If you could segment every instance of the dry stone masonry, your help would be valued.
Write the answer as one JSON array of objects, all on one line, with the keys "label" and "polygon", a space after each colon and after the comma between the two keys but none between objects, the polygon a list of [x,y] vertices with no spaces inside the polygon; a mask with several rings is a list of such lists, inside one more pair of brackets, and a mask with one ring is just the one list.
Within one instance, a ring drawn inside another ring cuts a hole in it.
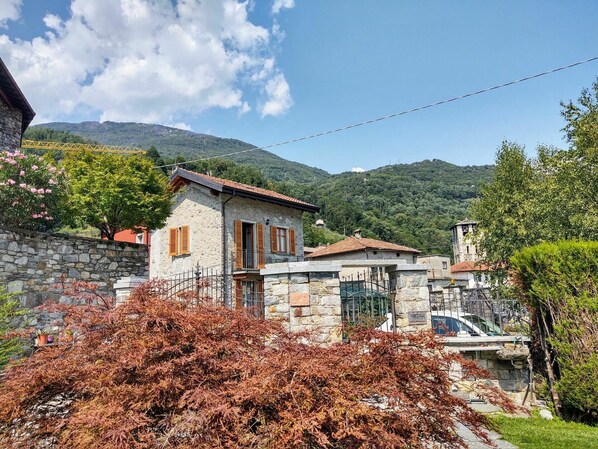
[{"label": "dry stone masonry", "polygon": [[337,342],[342,339],[341,305],[339,275],[341,267],[328,262],[298,262],[293,263],[268,264],[261,272],[264,277],[264,292],[265,314],[266,319],[279,320],[292,332],[311,331],[313,341],[322,344]]},{"label": "dry stone masonry", "polygon": [[0,150],[13,150],[19,148],[20,144],[22,121],[22,114],[20,110],[12,108],[4,104],[0,100]]},{"label": "dry stone masonry", "polygon": [[95,239],[75,237],[61,234],[49,234],[30,231],[0,228],[0,284],[8,287],[9,291],[21,293],[20,298],[22,306],[30,308],[39,305],[45,300],[68,301],[62,296],[61,279],[91,281],[99,286],[98,293],[115,296],[114,284],[121,278],[132,276],[147,277],[148,248],[144,245],[106,241]]}]

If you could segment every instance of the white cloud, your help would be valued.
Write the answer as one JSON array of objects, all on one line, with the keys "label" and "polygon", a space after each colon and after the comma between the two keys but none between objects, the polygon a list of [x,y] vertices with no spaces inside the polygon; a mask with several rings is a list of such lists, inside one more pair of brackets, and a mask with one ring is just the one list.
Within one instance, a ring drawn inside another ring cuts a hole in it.
[{"label": "white cloud", "polygon": [[0,0],[0,28],[5,27],[8,20],[17,20],[20,16],[20,8],[23,0]]},{"label": "white cloud", "polygon": [[183,122],[178,122],[180,123],[175,123],[167,125],[168,126],[179,129],[187,131],[192,131],[192,127],[188,124]]},{"label": "white cloud", "polygon": [[274,77],[268,80],[265,87],[265,91],[267,96],[267,100],[259,109],[259,110],[263,118],[269,115],[276,116],[284,114],[292,106],[293,102],[290,92],[290,88],[283,74],[278,72]]},{"label": "white cloud", "polygon": [[351,172],[361,173],[367,171],[363,168],[359,167],[353,167],[351,170]]},{"label": "white cloud", "polygon": [[294,0],[274,0],[272,7],[272,14],[277,14],[283,9],[289,9],[294,8],[295,4]]},{"label": "white cloud", "polygon": [[0,54],[38,114],[46,120],[64,119],[72,115],[99,116],[101,120],[126,121],[140,121],[152,123],[187,123],[189,117],[211,108],[237,109],[241,114],[251,110],[252,94],[257,95],[258,109],[262,116],[284,114],[292,104],[290,89],[282,73],[275,65],[271,31],[250,22],[247,14],[250,3],[236,0],[210,1],[188,0],[71,0],[71,16],[64,19],[50,14],[45,17],[46,33],[29,41],[14,39],[0,33]]}]

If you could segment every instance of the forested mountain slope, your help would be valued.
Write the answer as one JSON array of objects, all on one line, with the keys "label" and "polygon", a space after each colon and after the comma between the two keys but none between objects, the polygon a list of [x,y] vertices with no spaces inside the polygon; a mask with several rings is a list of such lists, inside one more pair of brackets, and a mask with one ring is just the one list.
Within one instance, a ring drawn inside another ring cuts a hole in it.
[{"label": "forested mountain slope", "polygon": [[[164,126],[137,123],[97,122],[67,123],[55,122],[36,126],[62,131],[66,131],[103,144],[112,145],[127,145],[138,146],[146,149],[152,146],[156,147],[162,156],[166,158],[174,158],[181,156],[186,160],[208,156],[214,156],[251,149],[256,147],[241,140],[222,138]],[[257,167],[270,179],[278,181],[288,180],[306,182],[324,178],[330,175],[326,171],[284,159],[272,153],[261,150],[231,156],[230,159],[238,163],[248,164]]]}]

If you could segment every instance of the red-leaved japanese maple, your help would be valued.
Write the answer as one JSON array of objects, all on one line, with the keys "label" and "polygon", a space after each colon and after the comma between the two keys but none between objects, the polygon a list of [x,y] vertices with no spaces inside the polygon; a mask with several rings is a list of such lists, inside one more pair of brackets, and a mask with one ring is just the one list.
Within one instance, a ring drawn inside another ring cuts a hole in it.
[{"label": "red-leaved japanese maple", "polygon": [[[451,448],[466,447],[455,432],[455,422],[461,422],[481,436],[487,419],[470,409],[463,400],[450,394],[449,369],[457,362],[473,376],[485,375],[477,366],[455,354],[446,354],[432,333],[394,334],[371,331],[354,332],[351,343],[322,347],[305,343],[305,336],[287,333],[279,323],[257,319],[239,311],[205,305],[191,305],[186,301],[161,299],[150,284],[135,291],[127,303],[114,309],[91,306],[71,306],[66,318],[66,327],[57,346],[40,349],[30,358],[12,366],[0,386],[0,447],[9,448],[53,447],[62,449],[237,448]],[[487,389],[490,399],[509,409],[513,405],[499,392]]]}]

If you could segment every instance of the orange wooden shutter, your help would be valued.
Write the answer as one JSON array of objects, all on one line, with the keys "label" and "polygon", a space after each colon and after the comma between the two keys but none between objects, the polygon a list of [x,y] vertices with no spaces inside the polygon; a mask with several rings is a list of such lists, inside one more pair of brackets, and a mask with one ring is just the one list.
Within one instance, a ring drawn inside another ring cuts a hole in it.
[{"label": "orange wooden shutter", "polygon": [[187,225],[188,226],[183,226],[179,229],[181,229],[180,252],[182,254],[189,254],[190,252],[189,237],[189,226]]},{"label": "orange wooden shutter", "polygon": [[243,269],[243,245],[242,241],[243,237],[242,221],[236,220],[234,223],[234,238],[235,250],[234,269]]},{"label": "orange wooden shutter", "polygon": [[235,284],[235,308],[240,309],[242,308],[242,281],[236,279]]},{"label": "orange wooden shutter", "polygon": [[257,257],[258,265],[258,269],[264,268],[265,266],[264,238],[264,225],[260,223],[256,224],[257,236],[257,250],[258,252]]},{"label": "orange wooden shutter", "polygon": [[273,253],[277,253],[278,251],[277,238],[277,227],[275,226],[271,226],[270,230],[271,244],[271,252]]},{"label": "orange wooden shutter", "polygon": [[172,256],[176,256],[178,253],[178,229],[176,228],[170,228],[169,233],[169,255]]},{"label": "orange wooden shutter", "polygon": [[293,228],[289,228],[288,233],[289,231],[289,251],[291,255],[295,255],[296,253],[296,242],[295,231]]}]

